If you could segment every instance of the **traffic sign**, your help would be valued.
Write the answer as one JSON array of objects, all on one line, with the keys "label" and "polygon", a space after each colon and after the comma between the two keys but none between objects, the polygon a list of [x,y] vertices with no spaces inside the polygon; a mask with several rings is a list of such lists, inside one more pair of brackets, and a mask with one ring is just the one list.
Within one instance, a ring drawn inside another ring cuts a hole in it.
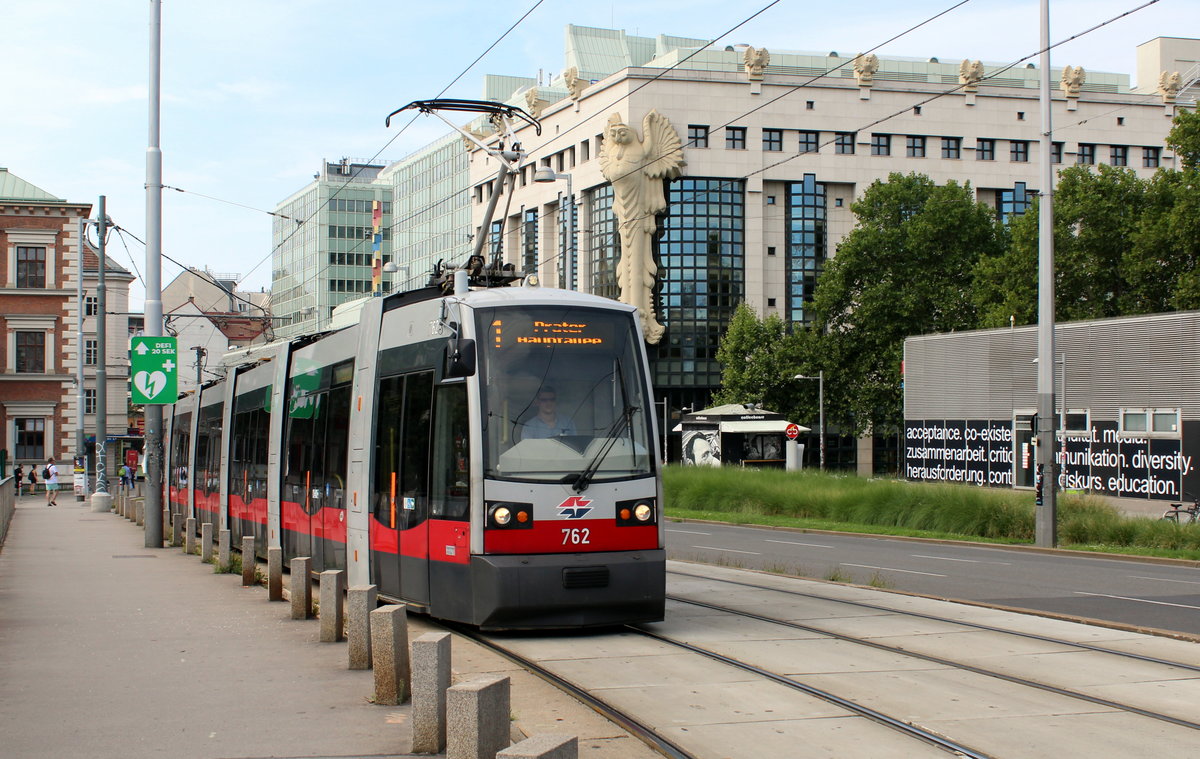
[{"label": "traffic sign", "polygon": [[791,423],[785,429],[785,434],[789,440],[793,440],[797,439],[800,433],[800,429],[797,424]]},{"label": "traffic sign", "polygon": [[131,338],[130,350],[131,374],[132,381],[131,400],[133,404],[171,404],[177,400],[178,390],[177,339],[170,336],[139,336]]}]

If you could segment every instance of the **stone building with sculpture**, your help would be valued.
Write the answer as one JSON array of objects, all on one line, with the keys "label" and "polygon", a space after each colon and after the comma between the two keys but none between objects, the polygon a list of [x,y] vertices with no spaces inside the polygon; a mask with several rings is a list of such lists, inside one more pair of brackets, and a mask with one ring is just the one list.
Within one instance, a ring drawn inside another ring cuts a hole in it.
[{"label": "stone building with sculpture", "polygon": [[[637,304],[643,315],[656,389],[673,412],[704,408],[721,380],[715,350],[737,304],[744,300],[757,310],[800,325],[807,322],[816,279],[854,222],[849,205],[873,182],[895,172],[927,174],[938,182],[970,182],[978,197],[1004,216],[1025,212],[1038,192],[1038,70],[1031,64],[1012,67],[974,60],[903,59],[844,53],[796,53],[745,46],[703,48],[703,42],[675,37],[639,38],[617,31],[568,27],[564,72],[543,86],[513,77],[503,78],[514,90],[502,101],[535,108],[544,128],[540,138],[527,128],[516,132],[528,157],[513,192],[498,204],[505,212],[489,231],[492,250],[551,286],[569,286]],[[1125,165],[1144,177],[1177,164],[1164,142],[1176,108],[1195,102],[1197,72],[1187,62],[1200,58],[1200,40],[1158,38],[1138,46],[1137,90],[1127,74],[1086,71],[1065,61],[1053,78],[1054,163]],[[481,150],[468,152],[473,225],[481,220],[495,168]],[[869,443],[830,437],[831,465],[872,469]],[[566,240],[566,182],[534,182],[539,166],[571,177],[577,233],[574,246]],[[604,56],[588,54],[606,44],[637,64],[615,71],[595,70]],[[572,283],[562,281],[566,270],[575,272]]]}]

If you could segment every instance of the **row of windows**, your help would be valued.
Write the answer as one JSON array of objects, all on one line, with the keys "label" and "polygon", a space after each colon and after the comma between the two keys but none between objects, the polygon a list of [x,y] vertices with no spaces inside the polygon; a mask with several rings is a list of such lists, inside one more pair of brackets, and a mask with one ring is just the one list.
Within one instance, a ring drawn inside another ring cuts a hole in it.
[{"label": "row of windows", "polygon": [[[373,235],[373,228],[368,226],[329,225],[328,230],[328,237],[335,239],[372,239]],[[382,240],[391,240],[391,230],[390,226],[381,226],[381,232]]]},{"label": "row of windows", "polygon": [[[368,267],[372,265],[373,253],[353,253],[331,252],[329,255],[329,264],[341,266],[359,266]],[[389,263],[392,257],[388,254],[382,254],[381,259],[384,264]]]},{"label": "row of windows", "polygon": [[356,280],[330,279],[329,291],[334,292],[367,293],[372,291],[372,282],[369,280]]},{"label": "row of windows", "polygon": [[[329,201],[328,206],[329,210],[335,212],[371,213],[373,201],[369,200],[361,200],[338,198],[334,198]],[[382,213],[387,214],[391,213],[391,201],[382,201]]]},{"label": "row of windows", "polygon": [[[905,135],[905,157],[923,158],[927,156],[927,141],[934,138],[918,135]],[[784,129],[764,128],[762,132],[763,151],[780,152],[784,150]],[[892,138],[898,135],[874,132],[871,136],[871,156],[892,156]],[[962,157],[963,137],[941,137],[941,155],[943,159],[956,160]],[[709,148],[709,127],[705,125],[688,125],[688,147]],[[726,127],[726,149],[744,150],[747,146],[747,129],[743,127]],[[853,132],[834,132],[835,154],[854,154],[857,134]],[[997,140],[992,138],[978,138],[975,150],[976,160],[996,161]],[[800,130],[797,148],[799,153],[819,152],[820,132]],[[1009,140],[1009,153],[1011,162],[1029,162],[1031,140]],[[1079,143],[1076,163],[1088,165],[1096,164],[1097,144]],[[1159,168],[1161,160],[1161,147],[1144,146],[1142,150],[1142,167],[1147,168]],[[1110,145],[1109,163],[1114,166],[1128,166],[1130,146]],[[1064,143],[1055,141],[1052,145],[1052,163],[1061,163]]]}]

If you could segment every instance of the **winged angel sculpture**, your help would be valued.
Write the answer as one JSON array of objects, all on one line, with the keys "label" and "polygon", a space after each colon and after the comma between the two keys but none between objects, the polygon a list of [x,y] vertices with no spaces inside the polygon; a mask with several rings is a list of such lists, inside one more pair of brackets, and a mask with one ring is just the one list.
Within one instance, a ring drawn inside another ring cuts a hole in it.
[{"label": "winged angel sculpture", "polygon": [[667,207],[662,180],[677,177],[684,165],[681,140],[667,118],[652,110],[643,118],[642,139],[615,113],[609,118],[599,156],[601,172],[612,185],[614,193],[613,207],[619,222],[621,254],[617,269],[617,279],[620,292],[619,300],[637,307],[646,341],[652,344],[659,343],[665,328],[656,319],[653,296],[658,270],[652,251],[652,240],[656,230],[656,215]]}]

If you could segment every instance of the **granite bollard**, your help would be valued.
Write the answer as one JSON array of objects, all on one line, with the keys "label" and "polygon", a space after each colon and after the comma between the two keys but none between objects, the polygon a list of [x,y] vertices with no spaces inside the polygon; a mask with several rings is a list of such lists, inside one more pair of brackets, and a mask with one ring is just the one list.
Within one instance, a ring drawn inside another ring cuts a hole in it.
[{"label": "granite bollard", "polygon": [[243,536],[241,553],[242,563],[242,586],[247,587],[252,586],[256,584],[256,567],[255,540],[254,536]]},{"label": "granite bollard", "polygon": [[446,759],[494,759],[497,753],[510,745],[510,682],[508,677],[498,676],[487,676],[453,686],[447,690],[447,738]]},{"label": "granite bollard", "polygon": [[447,633],[427,633],[413,640],[411,651],[412,683],[412,753],[438,754],[445,750],[446,743],[446,693],[451,683],[451,635]]},{"label": "granite bollard", "polygon": [[184,552],[190,555],[195,553],[196,545],[196,521],[194,517],[189,517],[185,523],[185,529]]},{"label": "granite bollard", "polygon": [[213,523],[205,522],[201,527],[201,560],[205,563],[210,563],[213,558],[214,549],[213,542]]},{"label": "granite bollard", "polygon": [[327,570],[320,573],[319,597],[320,601],[320,642],[338,642],[345,639],[345,590],[346,576],[344,570]]},{"label": "granite bollard", "polygon": [[145,518],[144,514],[145,508],[145,498],[139,498],[133,500],[137,525],[144,526],[144,522]]},{"label": "granite bollard", "polygon": [[370,613],[377,605],[377,589],[375,585],[351,587],[347,593],[347,607],[346,632],[349,644],[349,669],[356,670],[370,669],[372,654],[371,648]]},{"label": "granite bollard", "polygon": [[376,704],[394,705],[406,702],[409,698],[410,668],[407,629],[407,610],[405,605],[389,605],[370,611],[370,626]]},{"label": "granite bollard", "polygon": [[162,539],[165,543],[169,538],[169,532],[171,524],[171,521],[169,508],[164,507],[162,518]]},{"label": "granite bollard", "polygon": [[557,734],[541,734],[532,736],[497,753],[495,759],[578,759],[578,740],[576,736]]},{"label": "granite bollard", "polygon": [[267,555],[268,559],[268,601],[283,601],[283,582],[282,578],[283,556],[282,547],[278,546],[268,547]]},{"label": "granite bollard", "polygon": [[290,564],[290,574],[291,615],[292,619],[307,619],[312,617],[313,613],[312,594],[310,573],[311,557],[295,557]]},{"label": "granite bollard", "polygon": [[231,532],[227,529],[221,529],[218,534],[218,566],[226,572],[231,563]]},{"label": "granite bollard", "polygon": [[182,515],[177,513],[173,516],[172,527],[172,539],[171,543],[172,547],[179,547],[183,545],[183,534],[184,524]]}]

